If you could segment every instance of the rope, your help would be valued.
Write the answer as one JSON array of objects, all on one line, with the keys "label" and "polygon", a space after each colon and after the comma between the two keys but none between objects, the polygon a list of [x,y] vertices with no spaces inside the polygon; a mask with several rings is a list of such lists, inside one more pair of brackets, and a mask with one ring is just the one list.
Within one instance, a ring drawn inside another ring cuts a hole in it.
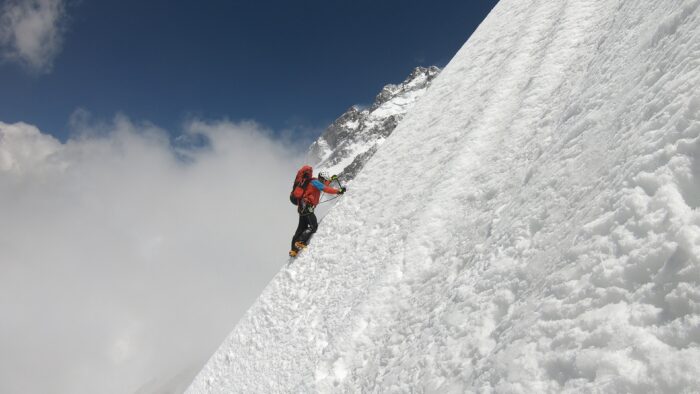
[{"label": "rope", "polygon": [[317,205],[321,205],[320,204],[328,202],[336,199],[340,197],[340,195],[338,195],[338,196],[331,198],[328,199],[318,203]]},{"label": "rope", "polygon": [[[336,197],[330,198],[320,202],[317,205],[331,201],[336,199],[340,197],[342,195],[336,195]],[[338,186],[342,188],[343,187],[338,178],[334,179],[334,180],[338,185]]]}]

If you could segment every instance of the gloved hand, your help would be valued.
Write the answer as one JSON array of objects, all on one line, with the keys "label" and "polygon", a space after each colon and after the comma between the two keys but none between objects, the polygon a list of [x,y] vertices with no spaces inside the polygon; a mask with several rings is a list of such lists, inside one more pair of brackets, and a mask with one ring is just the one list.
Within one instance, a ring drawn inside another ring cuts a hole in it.
[{"label": "gloved hand", "polygon": [[332,181],[334,181],[338,179],[338,176],[336,175],[332,175],[330,179]]},{"label": "gloved hand", "polygon": [[341,187],[339,190],[338,194],[344,194],[346,190],[346,188],[345,187]]}]

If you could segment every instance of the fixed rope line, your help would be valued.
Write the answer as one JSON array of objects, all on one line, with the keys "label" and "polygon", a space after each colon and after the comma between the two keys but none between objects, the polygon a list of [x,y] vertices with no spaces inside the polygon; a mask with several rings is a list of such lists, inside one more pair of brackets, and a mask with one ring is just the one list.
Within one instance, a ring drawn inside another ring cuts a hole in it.
[{"label": "fixed rope line", "polygon": [[[342,195],[338,195],[336,196],[328,199],[318,203],[317,205],[331,201],[336,199],[340,197]],[[339,178],[336,177],[336,178],[332,180],[335,181],[339,186],[341,188],[343,187],[341,183],[340,182]]]},{"label": "fixed rope line", "polygon": [[340,195],[337,196],[332,198],[330,198],[328,199],[318,203],[317,205],[331,201],[340,197]]}]

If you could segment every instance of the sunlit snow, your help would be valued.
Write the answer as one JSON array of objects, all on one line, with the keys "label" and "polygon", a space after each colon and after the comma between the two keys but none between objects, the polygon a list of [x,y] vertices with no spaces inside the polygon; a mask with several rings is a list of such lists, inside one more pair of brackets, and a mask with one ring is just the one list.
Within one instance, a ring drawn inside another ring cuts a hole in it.
[{"label": "sunlit snow", "polygon": [[281,270],[189,388],[191,393],[270,392],[696,392],[700,386],[700,29],[700,1],[502,0],[437,78],[360,173],[349,191],[323,220],[310,248],[288,266],[280,250]]}]

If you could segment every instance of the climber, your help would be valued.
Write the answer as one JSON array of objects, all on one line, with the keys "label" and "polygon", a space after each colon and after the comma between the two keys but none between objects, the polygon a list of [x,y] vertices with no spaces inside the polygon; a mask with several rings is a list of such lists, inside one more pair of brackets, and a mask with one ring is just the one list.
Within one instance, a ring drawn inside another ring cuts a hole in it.
[{"label": "climber", "polygon": [[321,192],[341,195],[345,193],[346,188],[341,186],[338,190],[329,186],[331,181],[337,179],[337,176],[329,177],[327,171],[321,171],[316,178],[311,178],[309,182],[306,182],[302,197],[298,200],[297,211],[299,215],[299,219],[298,226],[292,240],[291,247],[289,254],[292,257],[296,257],[299,251],[307,246],[311,237],[317,230],[318,224],[314,209],[319,203]]}]

